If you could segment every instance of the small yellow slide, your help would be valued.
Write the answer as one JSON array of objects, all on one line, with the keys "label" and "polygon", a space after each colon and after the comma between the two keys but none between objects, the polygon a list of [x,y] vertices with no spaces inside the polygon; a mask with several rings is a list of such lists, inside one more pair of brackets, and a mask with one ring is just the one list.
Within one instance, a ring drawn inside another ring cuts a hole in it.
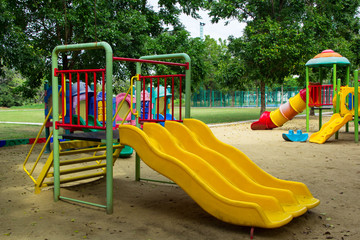
[{"label": "small yellow slide", "polygon": [[336,114],[333,114],[330,120],[321,127],[320,131],[319,131],[315,133],[310,136],[309,141],[310,142],[321,144],[325,143],[333,134],[337,132],[340,128],[353,119],[353,115],[350,113],[344,114],[346,115],[342,118],[340,114],[338,113],[334,113]]},{"label": "small yellow slide", "polygon": [[[152,168],[175,182],[206,211],[220,220],[234,224],[257,227],[274,228],[282,226],[291,221],[293,217],[300,216],[308,209],[319,205],[319,200],[314,198],[305,185],[301,183],[279,180],[264,172],[253,163],[242,153],[237,149],[223,143],[219,146],[224,152],[219,151],[205,142],[215,137],[215,146],[218,141],[207,126],[200,121],[191,119],[184,119],[184,125],[175,122],[167,121],[164,128],[157,124],[145,122],[143,131],[133,126],[123,125],[119,127],[120,140],[121,144],[129,145],[135,149],[145,163]],[[252,166],[248,167],[248,160]],[[230,153],[230,157],[225,155]]]}]

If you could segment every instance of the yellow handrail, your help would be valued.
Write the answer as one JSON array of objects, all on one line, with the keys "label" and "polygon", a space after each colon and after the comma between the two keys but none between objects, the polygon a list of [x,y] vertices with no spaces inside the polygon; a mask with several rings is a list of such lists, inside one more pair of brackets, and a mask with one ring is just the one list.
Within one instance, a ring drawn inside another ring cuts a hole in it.
[{"label": "yellow handrail", "polygon": [[122,121],[121,124],[122,125],[130,112],[137,118],[138,118],[139,114],[137,111],[133,112],[133,79],[139,80],[139,75],[137,74],[131,78],[131,82],[130,87],[126,93],[123,99],[120,103],[117,108],[117,110],[113,117],[112,121],[114,121],[116,117],[124,103],[126,98],[129,94],[130,91],[131,93],[131,98],[130,96],[131,102],[130,107],[128,111]]},{"label": "yellow handrail", "polygon": [[[31,175],[33,172],[38,162],[44,151],[45,146],[48,144],[52,135],[52,130],[43,148],[34,165],[31,171],[30,172],[26,169],[26,165],[33,150],[38,141],[43,130],[51,115],[53,108],[54,107],[51,107],[40,130],[38,133],[36,138],[33,144],[32,145],[30,150],[23,164],[23,169],[34,182],[36,183],[36,181]],[[62,90],[62,88],[61,87],[58,94],[60,95]]]}]

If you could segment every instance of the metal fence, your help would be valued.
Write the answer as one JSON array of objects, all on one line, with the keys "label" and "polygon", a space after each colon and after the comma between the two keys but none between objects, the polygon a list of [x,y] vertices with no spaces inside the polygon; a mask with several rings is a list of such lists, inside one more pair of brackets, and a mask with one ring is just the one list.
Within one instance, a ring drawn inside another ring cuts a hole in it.
[{"label": "metal fence", "polygon": [[[202,89],[192,93],[192,107],[260,107],[261,101],[261,97],[260,90],[238,91],[227,92],[215,90],[206,90]],[[292,97],[296,95],[303,88],[295,87],[289,88],[282,88],[266,89],[265,96],[266,106],[271,107],[278,107],[283,103],[288,101]]]}]

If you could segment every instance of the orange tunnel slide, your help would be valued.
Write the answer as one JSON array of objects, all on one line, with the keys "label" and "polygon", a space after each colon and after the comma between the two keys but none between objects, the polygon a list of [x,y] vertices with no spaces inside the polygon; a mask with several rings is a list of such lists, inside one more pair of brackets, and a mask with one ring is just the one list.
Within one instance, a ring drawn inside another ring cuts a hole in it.
[{"label": "orange tunnel slide", "polygon": [[270,112],[266,111],[262,114],[258,121],[251,124],[251,130],[263,130],[272,129],[277,127],[281,127],[285,122],[294,118],[298,114],[302,112],[306,107],[306,89],[302,89],[298,94],[293,97],[289,99],[289,101],[284,104],[282,104],[279,108],[275,110]]}]

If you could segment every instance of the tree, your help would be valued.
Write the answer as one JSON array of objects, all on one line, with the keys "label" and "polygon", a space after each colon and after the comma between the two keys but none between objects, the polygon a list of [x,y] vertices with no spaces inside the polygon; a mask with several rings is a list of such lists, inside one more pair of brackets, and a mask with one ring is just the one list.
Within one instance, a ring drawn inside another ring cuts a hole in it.
[{"label": "tree", "polygon": [[[245,76],[250,80],[257,82],[261,91],[261,114],[265,109],[265,85],[271,85],[275,83],[280,83],[290,74],[302,72],[306,61],[322,50],[333,46],[336,51],[340,44],[349,50],[350,46],[346,42],[358,41],[358,26],[359,22],[356,15],[359,4],[358,0],[329,1],[319,0],[308,1],[286,0],[242,0],[228,1],[222,0],[214,1],[210,0],[206,6],[214,23],[222,19],[229,19],[234,18],[241,22],[247,23],[243,36],[237,39],[230,38],[229,50],[231,48],[235,56],[239,57],[244,64]],[[347,29],[351,25],[351,30]]]},{"label": "tree", "polygon": [[[150,39],[157,37],[168,30],[162,25],[173,26],[175,30],[183,28],[178,18],[179,14],[183,11],[196,17],[196,7],[181,0],[180,5],[185,7],[178,7],[168,1],[159,1],[160,11],[154,11],[146,0],[119,1],[93,0],[42,0],[38,1],[26,0],[1,0],[0,9],[3,13],[0,18],[3,27],[0,32],[0,51],[4,64],[10,68],[16,68],[27,80],[23,86],[23,91],[27,97],[33,96],[36,88],[40,86],[43,80],[50,78],[50,60],[52,49],[58,45],[98,41],[106,41],[113,47],[115,56],[123,56],[133,58],[151,54],[148,47]],[[63,69],[73,69],[78,67],[89,68],[105,63],[102,51],[95,51],[90,54],[83,54],[82,52],[62,53],[59,58]],[[114,68],[117,79],[125,79],[124,74],[135,74],[135,64],[117,64]]]},{"label": "tree", "polygon": [[12,69],[8,69],[7,67],[2,67],[1,72],[2,70],[2,74],[0,77],[0,106],[9,107],[22,105],[22,104],[24,100],[21,95],[21,93],[17,91],[17,87],[21,85],[24,80],[19,73]]}]

